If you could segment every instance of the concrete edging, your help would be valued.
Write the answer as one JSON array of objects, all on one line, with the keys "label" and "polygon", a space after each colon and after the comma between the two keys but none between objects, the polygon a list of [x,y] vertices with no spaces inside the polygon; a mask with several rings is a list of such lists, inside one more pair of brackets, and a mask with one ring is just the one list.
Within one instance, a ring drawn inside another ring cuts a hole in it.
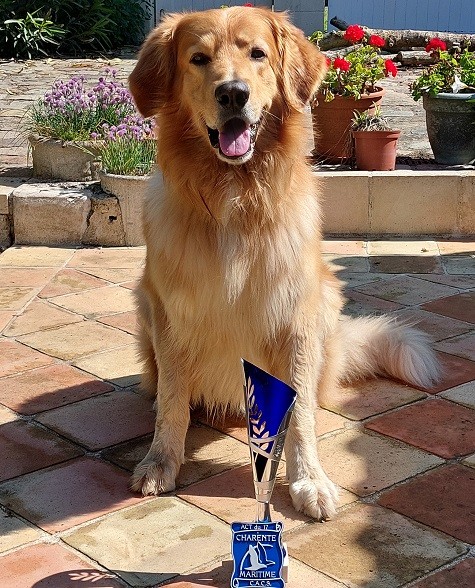
[{"label": "concrete edging", "polygon": [[[463,237],[475,234],[475,170],[449,171],[421,171],[397,170],[393,172],[360,172],[356,171],[314,172],[321,183],[323,194],[324,232],[332,236],[380,236],[387,235],[416,236],[425,235]],[[97,183],[43,182],[4,177],[0,179],[0,247],[16,244],[121,246],[129,244],[123,219],[130,216],[134,206],[140,216],[139,206],[102,192]]]}]

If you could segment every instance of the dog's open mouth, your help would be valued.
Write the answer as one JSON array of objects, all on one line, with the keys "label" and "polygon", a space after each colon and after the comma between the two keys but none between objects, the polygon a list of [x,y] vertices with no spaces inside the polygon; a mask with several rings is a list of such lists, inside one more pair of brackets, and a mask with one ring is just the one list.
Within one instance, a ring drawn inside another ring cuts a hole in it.
[{"label": "dog's open mouth", "polygon": [[258,132],[259,122],[250,125],[240,118],[232,118],[225,123],[221,129],[214,129],[207,127],[209,139],[212,147],[218,149],[221,156],[227,160],[237,162],[247,160],[252,153],[255,140]]}]

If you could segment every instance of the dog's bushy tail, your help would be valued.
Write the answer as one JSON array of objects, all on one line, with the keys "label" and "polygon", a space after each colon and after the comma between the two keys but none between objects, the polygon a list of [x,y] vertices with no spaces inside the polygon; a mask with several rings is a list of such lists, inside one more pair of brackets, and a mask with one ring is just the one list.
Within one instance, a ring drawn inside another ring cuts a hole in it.
[{"label": "dog's bushy tail", "polygon": [[378,375],[389,376],[422,388],[429,388],[437,382],[440,376],[440,367],[435,354],[431,347],[429,338],[426,334],[410,325],[398,322],[391,318],[382,316],[380,317],[363,317],[351,319],[345,319],[339,322],[340,349],[342,350],[342,361],[339,371],[339,379],[344,383]]}]

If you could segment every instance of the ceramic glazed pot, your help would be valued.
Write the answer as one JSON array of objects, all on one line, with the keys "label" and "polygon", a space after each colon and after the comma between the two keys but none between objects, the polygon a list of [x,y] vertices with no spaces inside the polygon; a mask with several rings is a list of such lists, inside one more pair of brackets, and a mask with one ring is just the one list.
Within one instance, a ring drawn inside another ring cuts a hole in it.
[{"label": "ceramic glazed pot", "polygon": [[32,153],[34,176],[43,179],[54,179],[68,181],[93,181],[99,179],[98,173],[100,168],[100,163],[97,159],[98,150],[97,143],[91,142],[64,142],[60,140],[45,138],[32,133],[29,137]]},{"label": "ceramic glazed pot", "polygon": [[373,171],[389,171],[395,169],[396,161],[397,144],[400,134],[400,130],[376,130],[372,131],[353,131],[353,135],[355,143],[355,150],[356,166],[358,170]]},{"label": "ceramic glazed pot", "polygon": [[465,94],[440,93],[435,96],[423,95],[423,105],[426,112],[426,124],[429,141],[437,163],[448,165],[459,165],[475,163],[475,93]]},{"label": "ceramic glazed pot", "polygon": [[331,163],[339,163],[353,156],[353,149],[351,129],[354,111],[363,112],[367,111],[374,115],[375,108],[381,103],[385,90],[379,87],[377,92],[365,95],[358,99],[348,97],[336,96],[331,102],[325,102],[322,95],[318,95],[312,106],[312,111],[315,147],[315,155]]}]

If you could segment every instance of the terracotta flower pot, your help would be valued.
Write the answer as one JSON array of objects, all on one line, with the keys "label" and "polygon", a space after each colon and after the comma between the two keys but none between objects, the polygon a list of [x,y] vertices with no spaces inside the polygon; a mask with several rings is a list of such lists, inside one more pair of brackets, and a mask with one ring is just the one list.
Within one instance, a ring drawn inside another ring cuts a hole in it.
[{"label": "terracotta flower pot", "polygon": [[336,96],[331,102],[325,102],[322,95],[317,95],[312,107],[315,147],[314,154],[331,163],[339,163],[353,156],[353,148],[351,130],[353,115],[354,111],[374,113],[376,107],[381,103],[385,90],[379,87],[377,92],[365,95],[358,99],[348,97]]},{"label": "terracotta flower pot", "polygon": [[33,169],[34,176],[39,178],[81,182],[99,180],[98,174],[100,167],[100,163],[97,159],[99,150],[96,142],[64,142],[60,140],[42,137],[34,133],[29,136],[29,141],[32,149]]},{"label": "terracotta flower pot", "polygon": [[400,134],[400,130],[376,130],[372,131],[353,131],[353,135],[355,143],[356,168],[360,170],[371,171],[389,171],[395,169],[396,161],[397,144]]}]

